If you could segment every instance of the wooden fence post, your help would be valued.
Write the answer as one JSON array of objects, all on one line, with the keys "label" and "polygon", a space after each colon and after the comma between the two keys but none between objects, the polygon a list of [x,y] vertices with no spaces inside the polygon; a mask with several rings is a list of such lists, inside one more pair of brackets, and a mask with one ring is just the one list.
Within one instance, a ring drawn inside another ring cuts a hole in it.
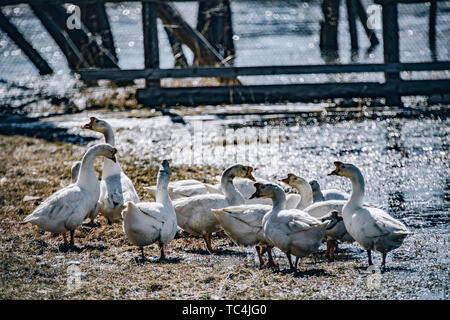
[{"label": "wooden fence post", "polygon": [[[384,63],[396,63],[400,62],[399,55],[399,38],[398,13],[397,2],[382,2],[382,12],[383,34]],[[386,105],[401,106],[401,97],[395,93],[386,96]],[[395,82],[400,80],[400,74],[397,72],[393,72],[389,73],[385,73],[385,78],[386,82]]]},{"label": "wooden fence post", "polygon": [[[159,46],[158,41],[157,18],[158,12],[157,7],[154,3],[150,2],[142,2],[142,16],[144,44],[144,60],[145,68],[159,68]],[[160,80],[146,80],[146,86],[160,86]]]},{"label": "wooden fence post", "polygon": [[346,0],[347,14],[347,16],[349,24],[349,29],[351,44],[351,49],[352,61],[354,57],[354,56],[358,54],[359,47],[358,42],[357,30],[356,21],[356,5],[355,0]]},{"label": "wooden fence post", "polygon": [[435,61],[437,60],[436,41],[436,30],[437,2],[435,1],[430,1],[429,18],[429,46],[432,60]]},{"label": "wooden fence post", "polygon": [[206,39],[196,30],[189,25],[182,17],[176,8],[171,5],[171,4],[163,2],[154,2],[158,10],[158,16],[167,28],[194,53],[195,57],[199,60],[202,65],[227,65],[224,59]]},{"label": "wooden fence post", "polygon": [[223,46],[224,50],[224,54],[225,60],[229,62],[231,66],[232,65],[234,64],[235,50],[234,42],[233,37],[232,16],[231,5],[230,0],[223,0],[223,1],[225,8],[225,24],[223,32],[224,32],[224,37],[223,35],[224,42]]},{"label": "wooden fence post", "polygon": [[99,35],[101,38],[103,47],[117,60],[118,60],[114,43],[114,41],[104,3],[89,3],[87,4],[79,4],[80,9],[81,13],[81,20],[86,27],[95,35]]},{"label": "wooden fence post", "polygon": [[340,0],[323,0],[322,5],[322,10],[324,18],[321,22],[320,37],[320,44],[321,54],[326,63],[330,63],[334,62],[339,58],[338,47],[338,30],[339,12]]},{"label": "wooden fence post", "polygon": [[364,7],[363,6],[361,2],[361,0],[357,0],[355,1],[356,5],[356,10],[362,25],[371,44],[370,48],[369,48],[368,52],[371,52],[379,43],[379,41],[374,31],[367,25],[368,19],[368,17]]}]

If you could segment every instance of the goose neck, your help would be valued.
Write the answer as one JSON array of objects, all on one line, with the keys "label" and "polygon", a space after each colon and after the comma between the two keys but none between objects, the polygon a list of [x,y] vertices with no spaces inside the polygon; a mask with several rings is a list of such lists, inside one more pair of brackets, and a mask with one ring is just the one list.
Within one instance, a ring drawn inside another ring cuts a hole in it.
[{"label": "goose neck", "polygon": [[318,189],[313,192],[313,202],[324,201],[324,196],[321,190],[322,189]]},{"label": "goose neck", "polygon": [[[119,174],[121,173],[121,169],[119,164],[117,161],[115,162],[105,157],[104,162],[102,176],[103,178],[109,176]],[[114,147],[115,145],[115,140],[114,133],[112,128],[108,123],[107,130],[103,132],[105,140],[106,143],[109,144]]]},{"label": "goose neck", "polygon": [[111,146],[115,146],[115,139],[113,130],[111,126],[109,125],[108,124],[107,129],[105,132],[102,133],[104,134],[105,142],[111,145]]},{"label": "goose neck", "polygon": [[230,205],[236,205],[243,204],[245,201],[243,197],[236,188],[233,183],[233,180],[235,176],[233,172],[233,168],[227,168],[222,175],[221,180],[221,186],[223,190],[225,196],[228,201],[229,201]]},{"label": "goose neck", "polygon": [[94,169],[94,159],[98,156],[100,148],[92,148],[87,151],[82,160],[80,169],[77,181],[77,185],[85,187],[94,192],[98,192],[99,188],[98,182],[98,178]]},{"label": "goose neck", "polygon": [[273,205],[273,209],[272,212],[275,213],[285,209],[286,207],[286,195],[284,191],[280,188],[275,188],[277,189],[274,189],[272,194],[271,197]]},{"label": "goose neck", "polygon": [[158,175],[156,190],[156,202],[158,202],[164,205],[165,206],[172,206],[172,203],[168,193],[168,187],[170,178],[167,173],[161,173],[161,171]]},{"label": "goose neck", "polygon": [[303,209],[309,206],[313,203],[313,194],[311,186],[306,182],[299,184],[294,182],[293,186],[296,188],[299,193],[301,197],[301,200],[297,206],[297,209]]},{"label": "goose neck", "polygon": [[364,178],[360,170],[356,168],[355,169],[350,177],[349,176],[352,186],[352,193],[348,202],[348,204],[355,206],[362,206],[363,202],[364,202],[365,188],[365,183]]}]

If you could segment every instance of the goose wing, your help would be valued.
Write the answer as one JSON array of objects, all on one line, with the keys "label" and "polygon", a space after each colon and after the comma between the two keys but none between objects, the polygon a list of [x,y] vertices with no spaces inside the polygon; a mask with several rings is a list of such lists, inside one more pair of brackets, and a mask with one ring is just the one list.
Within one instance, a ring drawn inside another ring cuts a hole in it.
[{"label": "goose wing", "polygon": [[300,210],[291,209],[293,210],[285,210],[279,213],[281,219],[285,220],[287,228],[289,233],[293,233],[307,231],[313,226],[321,224],[321,221]]},{"label": "goose wing", "polygon": [[403,223],[392,217],[384,211],[380,209],[376,208],[363,208],[359,210],[366,214],[366,216],[370,216],[370,219],[366,219],[362,222],[361,227],[366,235],[373,238],[395,233],[409,233],[408,229],[403,225]]},{"label": "goose wing", "polygon": [[[87,192],[76,185],[70,185],[55,193],[48,198],[43,202],[29,215],[24,219],[23,223],[30,222],[38,225],[42,228],[46,230],[52,231],[56,229],[67,228],[71,229],[74,228],[83,221],[86,216],[95,205],[96,200]],[[54,231],[58,233],[62,231]]]},{"label": "goose wing", "polygon": [[271,206],[254,204],[256,205],[246,205],[230,207],[225,208],[220,210],[225,212],[231,216],[235,219],[250,226],[255,227],[262,227],[262,221],[263,217],[267,212],[271,210]]},{"label": "goose wing", "polygon": [[143,202],[135,204],[137,205],[135,206],[145,215],[152,218],[158,222],[162,225],[166,220],[167,217],[164,211],[164,207],[162,204],[154,202]]}]

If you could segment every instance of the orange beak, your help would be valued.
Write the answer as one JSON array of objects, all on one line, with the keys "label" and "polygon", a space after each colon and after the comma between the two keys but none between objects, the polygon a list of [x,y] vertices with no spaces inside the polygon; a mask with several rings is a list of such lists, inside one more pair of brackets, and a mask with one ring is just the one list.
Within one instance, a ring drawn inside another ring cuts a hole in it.
[{"label": "orange beak", "polygon": [[282,179],[281,179],[278,181],[285,183],[285,184],[289,184],[289,177],[286,178]]},{"label": "orange beak", "polygon": [[252,181],[256,182],[256,180],[253,176],[252,173],[253,169],[252,167],[248,167],[247,171],[246,178]]},{"label": "orange beak", "polygon": [[340,167],[344,164],[343,163],[339,161],[335,161],[334,164],[336,168],[334,169],[336,170],[334,170],[327,175],[330,176],[334,175],[339,176]]},{"label": "orange beak", "polygon": [[261,197],[260,193],[261,183],[255,183],[254,186],[256,189],[256,191],[250,196],[249,200],[252,199],[256,198],[260,198]]},{"label": "orange beak", "polygon": [[93,130],[93,124],[96,119],[95,117],[91,117],[90,120],[90,122],[86,124],[81,126],[82,129],[86,129]]}]

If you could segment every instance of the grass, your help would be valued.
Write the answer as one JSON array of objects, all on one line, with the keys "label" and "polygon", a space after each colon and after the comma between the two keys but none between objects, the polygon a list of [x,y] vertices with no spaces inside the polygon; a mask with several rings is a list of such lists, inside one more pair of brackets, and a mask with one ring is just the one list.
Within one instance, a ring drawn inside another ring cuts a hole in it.
[{"label": "grass", "polygon": [[[402,294],[414,294],[410,284],[409,277],[397,279],[398,272],[383,274],[382,288],[378,291],[368,288],[366,267],[363,252],[357,245],[345,246],[334,264],[326,262],[323,257],[323,248],[316,254],[303,259],[299,272],[291,273],[285,271],[288,267],[287,261],[280,251],[275,253],[280,270],[258,269],[253,248],[244,248],[233,245],[227,237],[214,237],[212,243],[220,252],[211,255],[206,250],[202,239],[184,235],[179,236],[166,247],[167,262],[158,262],[159,250],[155,244],[146,248],[147,261],[141,261],[139,251],[128,242],[120,224],[107,225],[105,218],[99,217],[100,226],[95,228],[81,227],[75,231],[76,250],[67,250],[62,244],[62,237],[41,231],[36,226],[20,224],[24,217],[32,212],[41,201],[70,182],[70,169],[72,162],[81,159],[86,147],[63,143],[55,143],[29,137],[0,135],[0,273],[0,299],[343,299],[392,298],[393,294],[389,287],[396,288]],[[135,184],[136,189],[143,202],[153,200],[143,187],[155,183],[158,167],[153,164],[130,158],[119,158],[123,169]],[[172,180],[193,178],[208,182],[216,182],[212,179],[222,170],[212,167],[174,167]],[[71,276],[67,269],[74,264],[79,268],[81,282],[75,286],[68,286]],[[101,171],[102,159],[96,159],[95,167]],[[40,197],[35,200],[23,201],[25,196]]]}]

